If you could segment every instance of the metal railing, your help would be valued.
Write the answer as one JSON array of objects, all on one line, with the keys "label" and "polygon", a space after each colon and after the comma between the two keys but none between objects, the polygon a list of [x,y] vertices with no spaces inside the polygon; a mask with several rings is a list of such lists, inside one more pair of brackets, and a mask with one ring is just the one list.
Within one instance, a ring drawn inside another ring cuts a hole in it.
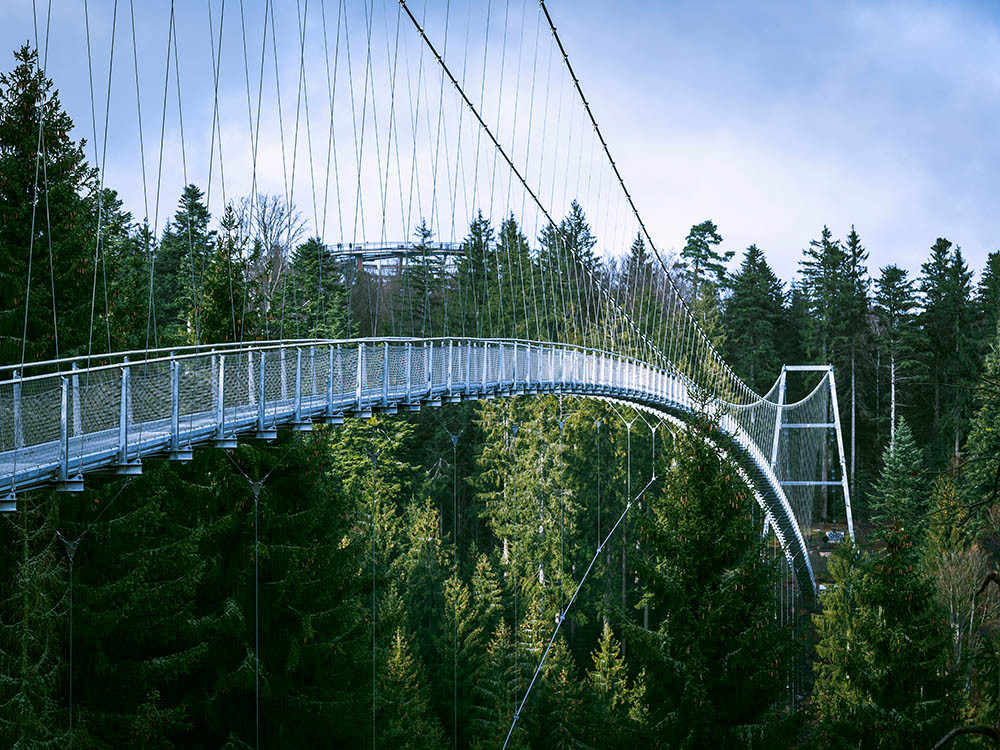
[{"label": "metal railing", "polygon": [[504,339],[430,339],[308,340],[180,348],[142,352],[143,359],[130,358],[136,353],[103,355],[103,364],[86,367],[84,357],[32,365],[39,374],[15,376],[0,382],[0,491],[8,491],[7,510],[14,507],[16,491],[43,486],[69,491],[81,491],[85,474],[100,470],[131,474],[140,472],[142,458],[159,455],[178,460],[188,460],[196,444],[233,448],[239,438],[273,438],[279,426],[308,431],[314,422],[341,423],[346,416],[367,416],[376,411],[418,410],[421,405],[521,394],[567,393],[622,401],[680,420],[704,410],[721,427],[720,448],[729,452],[745,472],[804,590],[813,590],[812,572],[799,524],[769,460],[776,435],[776,405],[765,398],[752,405],[732,405],[711,397],[679,370],[661,368],[609,351],[561,344]]}]

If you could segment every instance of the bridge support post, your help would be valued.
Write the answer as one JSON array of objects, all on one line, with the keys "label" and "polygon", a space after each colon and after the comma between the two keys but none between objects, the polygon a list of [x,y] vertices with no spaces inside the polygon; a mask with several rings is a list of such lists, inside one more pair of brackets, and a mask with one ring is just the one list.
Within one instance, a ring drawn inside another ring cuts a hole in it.
[{"label": "bridge support post", "polygon": [[420,403],[419,399],[414,399],[413,394],[413,343],[408,341],[405,345],[405,367],[406,389],[406,407],[408,411],[415,412],[420,410]]},{"label": "bridge support post", "polygon": [[[334,401],[335,393],[340,394],[343,389],[343,369],[341,347],[339,343],[335,347],[330,344],[329,349],[328,382],[327,387],[327,405],[324,423],[338,426],[343,424],[344,419],[343,415],[335,412]],[[339,382],[339,389],[335,384]]]},{"label": "bridge support post", "polygon": [[849,484],[849,477],[847,471],[843,441],[842,431],[833,366],[829,367],[829,381],[831,392],[831,403],[833,414],[841,473],[842,492],[844,497],[848,528],[848,533],[853,542],[855,538]]},{"label": "bridge support post", "polygon": [[[433,355],[434,347],[433,342],[428,342],[424,344],[424,364],[426,380],[426,397],[431,400],[433,393]],[[437,405],[432,402],[432,406]]]}]

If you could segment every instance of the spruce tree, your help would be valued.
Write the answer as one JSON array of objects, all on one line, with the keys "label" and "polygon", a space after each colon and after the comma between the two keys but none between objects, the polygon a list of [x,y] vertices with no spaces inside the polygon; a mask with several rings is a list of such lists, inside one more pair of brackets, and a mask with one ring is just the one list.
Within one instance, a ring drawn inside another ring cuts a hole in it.
[{"label": "spruce tree", "polygon": [[784,297],[782,285],[768,265],[762,251],[753,244],[746,251],[742,265],[731,281],[732,294],[727,301],[724,317],[726,332],[725,359],[758,393],[765,393],[777,377],[782,363],[779,353],[780,340],[778,335],[782,325]]},{"label": "spruce tree", "polygon": [[441,747],[444,741],[442,730],[432,711],[425,677],[409,640],[402,629],[396,629],[391,645],[379,669],[376,715],[376,747],[391,750],[402,747],[431,750]]},{"label": "spruce tree", "polygon": [[609,624],[605,622],[597,646],[592,653],[592,668],[587,672],[588,704],[587,720],[589,735],[589,744],[594,747],[627,749],[635,746],[642,738],[648,716],[645,704],[645,675],[644,671],[631,680],[619,643],[615,637]]},{"label": "spruce tree", "polygon": [[629,626],[631,649],[646,672],[646,694],[652,743],[672,747],[719,747],[774,746],[786,730],[778,712],[785,691],[786,669],[792,669],[793,643],[789,629],[774,622],[773,595],[776,573],[762,553],[760,532],[751,523],[750,506],[755,500],[729,460],[721,457],[694,430],[712,430],[710,423],[678,431],[670,456],[661,457],[662,487],[647,499],[649,512],[640,516],[643,543],[639,569],[644,603],[651,605],[651,630]]},{"label": "spruce tree", "polygon": [[916,305],[915,291],[905,269],[891,265],[881,269],[881,276],[876,282],[875,309],[878,325],[878,343],[888,360],[889,382],[889,397],[890,443],[894,439],[898,401],[897,385],[901,379],[906,377],[912,365],[913,349],[913,337],[911,328],[913,324]]},{"label": "spruce tree", "polygon": [[977,344],[974,339],[974,310],[971,297],[971,276],[959,249],[952,249],[952,242],[939,237],[931,249],[931,257],[922,266],[920,285],[923,308],[917,320],[920,329],[919,350],[919,372],[922,383],[920,403],[922,407],[917,413],[915,423],[922,426],[921,441],[930,448],[932,465],[940,465],[948,455],[959,455],[971,404],[970,393],[973,385]]},{"label": "spruce tree", "polygon": [[[14,52],[15,66],[11,72],[0,74],[0,281],[0,363],[14,363],[22,360],[22,342],[27,361],[56,357],[84,353],[89,339],[90,303],[92,296],[94,241],[97,207],[96,172],[84,158],[84,141],[76,142],[70,136],[74,123],[62,107],[59,94],[39,66],[38,53],[26,45]],[[31,261],[30,289],[28,270]]]},{"label": "spruce tree", "polygon": [[190,184],[183,189],[176,212],[164,231],[156,251],[154,266],[154,308],[158,344],[164,346],[200,340],[201,324],[200,314],[203,302],[205,266],[212,254],[216,239],[214,230],[209,229],[210,214],[204,200],[204,194],[196,185]]},{"label": "spruce tree", "polygon": [[933,592],[933,582],[921,564],[920,544],[927,499],[920,453],[905,422],[899,423],[895,445],[885,450],[885,467],[875,490],[876,527],[875,536],[882,548],[866,553],[846,543],[831,559],[830,569],[834,584],[822,598],[823,612],[814,616],[818,639],[813,700],[820,746],[876,748],[929,747],[949,726],[956,702],[953,692],[953,678],[948,669],[950,645],[946,622]]}]

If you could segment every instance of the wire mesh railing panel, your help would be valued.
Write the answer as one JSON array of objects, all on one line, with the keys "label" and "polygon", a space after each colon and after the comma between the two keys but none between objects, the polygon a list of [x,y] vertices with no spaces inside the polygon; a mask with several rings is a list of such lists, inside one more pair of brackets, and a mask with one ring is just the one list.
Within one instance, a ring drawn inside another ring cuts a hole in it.
[{"label": "wire mesh railing panel", "polygon": [[198,357],[182,360],[179,364],[178,382],[179,400],[179,413],[182,420],[211,410],[214,401],[213,390],[213,380],[214,370],[213,363],[210,357]]},{"label": "wire mesh railing panel", "polygon": [[340,383],[340,392],[342,396],[352,396],[356,391],[358,384],[358,356],[359,352],[357,347],[351,346],[339,348],[339,372],[338,379]]},{"label": "wire mesh railing panel", "polygon": [[93,434],[117,427],[120,419],[121,384],[122,379],[120,370],[115,368],[90,372],[75,378],[79,385],[79,433],[75,430],[76,422],[76,406],[75,399],[72,406],[74,413],[74,434]]},{"label": "wire mesh railing panel", "polygon": [[59,377],[53,376],[34,381],[23,382],[21,389],[21,421],[24,446],[38,445],[56,440],[60,437],[61,399],[61,383]]},{"label": "wire mesh railing panel", "polygon": [[381,390],[383,381],[386,346],[365,346],[365,380],[363,384],[364,391]]},{"label": "wire mesh railing panel", "polygon": [[250,405],[250,368],[253,364],[251,355],[247,352],[233,355],[228,355],[225,360],[225,370],[223,408],[226,421],[235,420],[238,414]]},{"label": "wire mesh railing panel", "polygon": [[397,393],[404,392],[407,385],[407,346],[389,346],[389,368],[387,373],[389,390],[393,393]]},{"label": "wire mesh railing panel", "polygon": [[282,351],[268,351],[264,353],[264,396],[265,402],[274,402],[286,399],[287,385],[282,353]]},{"label": "wire mesh railing panel", "polygon": [[167,419],[171,416],[172,408],[171,370],[169,362],[156,362],[152,363],[139,363],[130,366],[130,409],[129,420],[131,424],[139,424]]}]

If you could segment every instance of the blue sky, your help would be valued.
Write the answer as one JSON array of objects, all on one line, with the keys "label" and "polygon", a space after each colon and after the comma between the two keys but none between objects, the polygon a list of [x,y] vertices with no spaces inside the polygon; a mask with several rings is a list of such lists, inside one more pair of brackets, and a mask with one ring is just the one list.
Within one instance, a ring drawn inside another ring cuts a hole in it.
[{"label": "blue sky", "polygon": [[[824,3],[605,2],[549,0],[548,4],[583,86],[637,204],[660,248],[680,248],[690,225],[711,217],[731,250],[758,243],[782,279],[792,278],[803,248],[825,223],[842,238],[854,223],[871,253],[871,268],[897,263],[916,273],[935,237],[946,236],[960,246],[975,269],[1000,245],[1000,138],[1000,6],[990,2]],[[325,226],[327,239],[396,234],[418,214],[433,213],[441,238],[461,232],[461,216],[490,193],[495,213],[526,204],[508,175],[494,176],[493,156],[450,91],[426,76],[434,64],[393,1],[373,0],[372,86],[380,109],[371,119],[360,158],[357,147],[366,52],[365,2],[314,0],[298,9],[308,18],[305,50],[311,131],[293,136],[298,65],[295,1],[282,0],[275,15],[284,121],[277,122],[275,92],[264,86],[256,182],[270,192],[290,191],[310,225]],[[534,0],[451,3],[447,60],[540,194],[557,215],[573,195],[594,209],[594,223],[609,240],[605,253],[624,246],[636,228],[611,192],[605,166],[591,166],[595,144],[559,65],[550,68],[551,104],[544,105],[541,71],[551,59]],[[182,150],[176,105],[167,106],[162,166],[158,158],[169,3],[144,1],[135,5],[147,179],[143,201],[128,4],[120,0],[105,173],[135,215],[149,214],[162,227],[185,177],[207,188],[213,109],[207,3],[178,0],[176,8],[185,140]],[[239,19],[228,6],[218,95],[226,169],[213,171],[213,212],[220,211],[223,173],[229,199],[250,190],[251,143]],[[49,68],[81,135],[93,141],[82,2],[53,0]],[[333,45],[338,12],[351,19],[338,39],[351,56],[341,53],[332,154],[339,157],[337,206],[325,150],[330,117],[320,34],[322,12],[328,17],[328,44]],[[89,0],[99,142],[101,138],[112,8],[111,0]],[[0,50],[34,37],[31,0],[8,0],[0,12]],[[263,2],[246,2],[251,99],[256,98]],[[443,50],[444,6],[410,1],[431,37]],[[420,79],[425,103],[445,101],[444,142],[433,116],[411,122]],[[391,64],[397,62],[400,119],[395,140],[386,139]],[[380,151],[395,152],[411,140],[421,155],[401,157],[414,175],[386,172]],[[548,110],[546,148],[540,149],[538,110]],[[345,94],[347,59],[353,60],[354,99]],[[500,64],[505,67],[505,90],[498,87]],[[500,91],[494,103],[478,89]],[[169,101],[177,99],[174,80],[168,82]],[[431,154],[444,143],[436,168]],[[536,103],[530,126],[524,114]],[[216,24],[221,5],[212,1]]]}]

